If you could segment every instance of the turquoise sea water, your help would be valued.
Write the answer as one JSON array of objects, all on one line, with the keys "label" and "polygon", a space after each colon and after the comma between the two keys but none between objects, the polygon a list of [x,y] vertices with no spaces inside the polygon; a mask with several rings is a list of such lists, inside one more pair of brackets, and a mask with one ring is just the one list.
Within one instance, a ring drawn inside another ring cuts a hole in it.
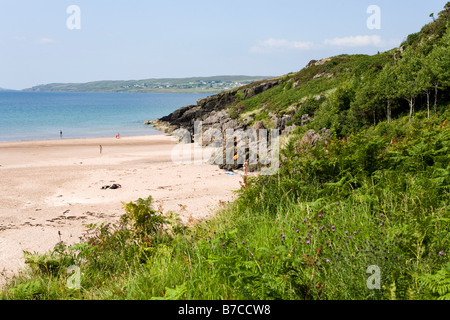
[{"label": "turquoise sea water", "polygon": [[187,94],[175,93],[171,94],[147,93],[60,93],[38,92],[0,92],[0,141],[20,141],[27,140],[60,139],[60,133],[61,129],[65,138],[115,137],[118,132],[122,136],[148,135],[159,134],[153,127],[144,125],[145,121],[162,117],[185,105],[195,104],[197,100],[209,94]]}]

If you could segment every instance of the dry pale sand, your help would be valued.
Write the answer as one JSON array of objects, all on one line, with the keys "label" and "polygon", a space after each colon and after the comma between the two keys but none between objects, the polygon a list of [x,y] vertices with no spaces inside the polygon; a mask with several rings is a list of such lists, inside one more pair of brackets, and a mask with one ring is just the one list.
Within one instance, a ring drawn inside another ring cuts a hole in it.
[{"label": "dry pale sand", "polygon": [[[172,137],[164,135],[153,136],[88,139],[79,139],[4,143],[0,144],[0,288],[7,278],[24,266],[23,250],[42,253],[51,249],[61,240],[68,244],[79,241],[85,229],[84,224],[99,222],[115,222],[123,212],[122,204],[142,198],[153,196],[155,209],[162,208],[163,212],[176,211],[185,223],[192,217],[199,220],[210,217],[220,205],[235,198],[233,191],[240,188],[241,175],[228,175],[216,166],[200,163],[181,163],[174,161],[171,155],[178,146]],[[114,190],[102,190],[102,185],[121,184],[122,188]]]}]

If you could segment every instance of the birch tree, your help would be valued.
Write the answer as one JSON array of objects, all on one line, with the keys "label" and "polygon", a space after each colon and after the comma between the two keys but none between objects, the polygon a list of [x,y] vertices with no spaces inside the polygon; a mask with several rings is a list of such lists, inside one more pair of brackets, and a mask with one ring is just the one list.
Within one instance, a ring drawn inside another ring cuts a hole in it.
[{"label": "birch tree", "polygon": [[414,51],[407,49],[404,53],[403,57],[398,62],[395,68],[394,73],[397,80],[396,87],[398,91],[399,95],[407,101],[409,105],[409,122],[411,123],[414,118],[414,112],[415,100],[417,96],[422,90],[421,83],[419,80],[419,73],[422,67],[422,62]]}]

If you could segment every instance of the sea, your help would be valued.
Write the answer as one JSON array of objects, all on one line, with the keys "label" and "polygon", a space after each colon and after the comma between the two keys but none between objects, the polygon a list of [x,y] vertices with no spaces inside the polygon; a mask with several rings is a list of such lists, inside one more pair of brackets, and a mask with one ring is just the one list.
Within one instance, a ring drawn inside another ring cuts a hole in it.
[{"label": "sea", "polygon": [[160,118],[183,106],[194,104],[199,99],[212,94],[190,93],[89,93],[2,91],[0,95],[0,142],[42,140],[84,138],[114,137],[119,133],[121,137],[162,134],[151,126],[144,125],[145,121]]}]

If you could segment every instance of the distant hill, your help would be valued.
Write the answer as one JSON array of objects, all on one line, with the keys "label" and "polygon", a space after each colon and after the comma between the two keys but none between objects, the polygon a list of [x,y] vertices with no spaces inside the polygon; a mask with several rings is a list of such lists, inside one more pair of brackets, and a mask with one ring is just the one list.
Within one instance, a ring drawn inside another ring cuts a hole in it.
[{"label": "distant hill", "polygon": [[201,93],[205,92],[210,93],[216,93],[224,90],[228,90],[262,80],[270,78],[269,76],[247,76],[240,75],[236,76],[220,76],[206,77],[174,78],[151,79],[139,80],[115,81],[97,81],[85,83],[56,83],[39,85],[28,89],[22,91],[68,92],[148,92],[169,93],[174,92]]},{"label": "distant hill", "polygon": [[16,90],[2,88],[0,86],[0,92],[3,91],[14,91]]}]

